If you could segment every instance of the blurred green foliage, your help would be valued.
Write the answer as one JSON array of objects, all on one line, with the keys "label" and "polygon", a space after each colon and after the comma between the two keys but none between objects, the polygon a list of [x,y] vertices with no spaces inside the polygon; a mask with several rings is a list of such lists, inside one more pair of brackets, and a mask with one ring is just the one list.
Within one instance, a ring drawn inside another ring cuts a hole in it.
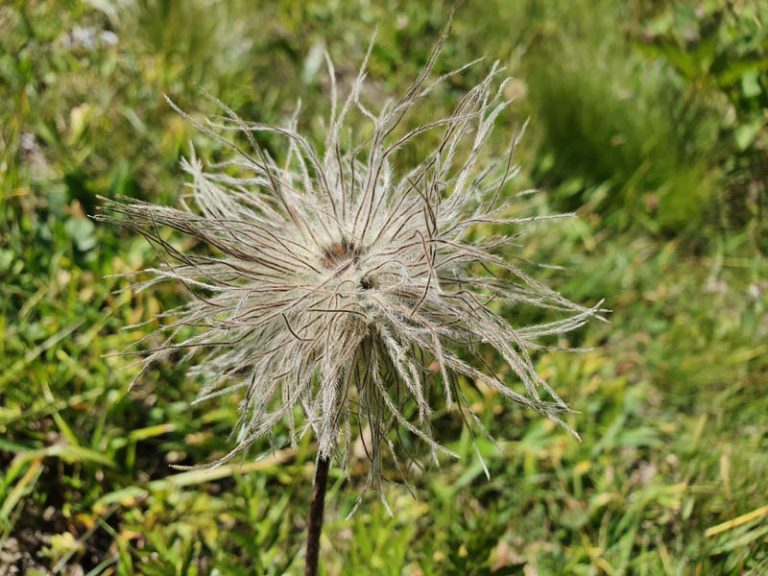
[{"label": "blurred green foliage", "polygon": [[[605,299],[612,312],[610,325],[594,324],[556,345],[584,349],[580,354],[549,352],[538,357],[538,368],[576,409],[569,422],[583,435],[581,443],[550,424],[507,406],[486,390],[471,391],[471,408],[500,442],[477,441],[492,475],[488,480],[456,413],[437,414],[434,426],[463,458],[414,476],[415,498],[398,482],[386,490],[393,517],[373,498],[347,520],[365,475],[365,461],[333,477],[323,549],[326,574],[762,574],[768,572],[768,283],[765,279],[768,67],[768,7],[759,0],[680,2],[649,1],[466,0],[460,8],[437,72],[445,72],[479,56],[500,60],[515,80],[507,86],[516,103],[497,131],[494,146],[501,152],[514,127],[530,116],[530,129],[519,151],[520,185],[543,187],[531,209],[578,209],[581,219],[525,230],[521,258],[564,266],[535,272],[579,303]],[[149,327],[139,325],[182,298],[173,286],[135,294],[120,275],[152,264],[155,256],[143,240],[89,220],[101,196],[124,194],[174,205],[183,183],[177,164],[191,138],[204,156],[217,159],[220,145],[198,135],[162,100],[165,93],[193,113],[213,110],[200,89],[218,96],[246,117],[275,123],[285,120],[302,98],[302,128],[317,137],[328,107],[322,48],[333,55],[342,89],[349,84],[378,23],[366,98],[376,104],[397,93],[419,72],[450,8],[450,2],[139,0],[115,3],[98,0],[7,0],[0,5],[0,248],[0,572],[25,574],[299,574],[313,459],[312,444],[286,451],[281,431],[260,452],[279,451],[254,468],[226,468],[216,477],[174,470],[170,465],[205,463],[227,451],[238,399],[189,407],[199,383],[185,377],[185,367],[171,362],[155,366],[130,388],[137,371],[130,358],[110,356],[142,338]],[[487,62],[450,81],[413,123],[447,112]]]},{"label": "blurred green foliage", "polygon": [[566,208],[575,209],[587,202],[596,205],[612,225],[623,227],[640,223],[651,231],[665,230],[676,231],[700,218],[713,188],[707,177],[708,164],[703,160],[714,147],[714,126],[703,108],[687,98],[685,85],[663,61],[647,59],[635,50],[627,21],[629,9],[611,1],[579,2],[569,3],[567,10],[554,3],[545,11],[544,21],[531,41],[525,69],[530,88],[534,116],[543,128],[545,158],[540,166],[548,181],[563,184],[555,197]]},{"label": "blurred green foliage", "polygon": [[683,78],[695,98],[709,102],[720,112],[717,133],[719,147],[715,158],[724,177],[717,204],[721,223],[724,227],[749,226],[758,245],[764,254],[767,247],[768,229],[766,223],[767,205],[765,184],[768,173],[768,72],[768,4],[761,2],[736,2],[730,3],[706,2],[699,6],[680,4],[656,17],[646,28],[643,48],[646,53],[662,58]]}]

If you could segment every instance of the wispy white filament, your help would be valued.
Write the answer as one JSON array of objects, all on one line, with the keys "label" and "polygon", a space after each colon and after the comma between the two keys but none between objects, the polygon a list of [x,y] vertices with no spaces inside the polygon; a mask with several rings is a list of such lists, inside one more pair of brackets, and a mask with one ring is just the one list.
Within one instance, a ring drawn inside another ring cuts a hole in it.
[{"label": "wispy white filament", "polygon": [[[325,141],[316,146],[297,130],[296,114],[284,128],[245,121],[219,102],[224,114],[202,122],[171,106],[231,152],[230,159],[208,168],[193,154],[182,165],[191,178],[190,193],[180,210],[133,200],[106,201],[107,217],[143,234],[162,251],[164,265],[147,270],[152,279],[136,285],[143,290],[164,279],[182,283],[192,296],[186,304],[165,314],[172,319],[161,328],[165,342],[142,357],[145,365],[181,352],[205,380],[198,402],[235,390],[244,390],[236,447],[222,462],[244,450],[285,420],[294,441],[311,429],[317,439],[320,456],[330,457],[359,430],[371,462],[371,482],[380,483],[382,450],[396,452],[390,428],[403,429],[436,451],[450,452],[433,438],[429,421],[435,404],[463,402],[462,384],[479,382],[510,400],[557,420],[568,407],[536,372],[530,356],[539,338],[576,329],[601,311],[574,304],[532,278],[501,255],[510,251],[514,238],[500,235],[473,241],[477,225],[522,225],[534,219],[515,215],[515,206],[502,204],[504,187],[517,171],[511,160],[517,136],[505,156],[483,163],[482,151],[496,119],[506,105],[498,66],[461,99],[452,115],[406,132],[400,127],[407,112],[447,76],[429,81],[444,35],[420,75],[398,100],[387,103],[375,114],[360,102],[368,56],[345,101],[339,102],[330,58],[332,108]],[[556,310],[564,317],[548,323],[515,327],[488,308],[491,301]],[[393,160],[397,151],[425,132],[440,133],[439,144],[413,168],[402,172]],[[181,253],[161,237],[160,227],[169,227],[209,246],[203,253]],[[511,367],[515,382],[502,382],[479,356],[491,348]],[[279,163],[256,143],[259,133],[278,135],[287,141],[285,158]],[[345,129],[351,114],[361,114],[373,125],[369,137],[354,143]],[[301,426],[295,421],[297,406],[304,412]]]}]

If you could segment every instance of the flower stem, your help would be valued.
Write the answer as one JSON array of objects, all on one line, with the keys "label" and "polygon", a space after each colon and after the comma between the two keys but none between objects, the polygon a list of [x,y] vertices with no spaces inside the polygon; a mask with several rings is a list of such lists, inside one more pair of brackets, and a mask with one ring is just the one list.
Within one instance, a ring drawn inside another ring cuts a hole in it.
[{"label": "flower stem", "polygon": [[324,506],[330,462],[330,458],[323,458],[321,455],[317,460],[311,501],[308,518],[307,529],[307,542],[305,572],[305,576],[317,576],[318,572],[318,560],[320,545],[320,539],[323,522]]}]

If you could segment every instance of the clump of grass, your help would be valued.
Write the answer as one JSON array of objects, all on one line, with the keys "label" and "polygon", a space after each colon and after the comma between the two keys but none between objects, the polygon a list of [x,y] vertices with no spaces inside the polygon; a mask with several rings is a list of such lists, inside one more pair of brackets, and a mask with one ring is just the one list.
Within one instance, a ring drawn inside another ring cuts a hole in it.
[{"label": "clump of grass", "polygon": [[[676,230],[701,220],[707,200],[712,194],[707,162],[716,143],[715,132],[703,104],[693,97],[685,84],[664,61],[648,59],[632,47],[631,37],[638,33],[629,27],[632,8],[607,0],[596,3],[579,2],[556,8],[544,1],[538,35],[531,39],[524,75],[529,85],[534,117],[543,134],[543,151],[553,158],[546,170],[552,183],[568,183],[555,197],[563,209],[576,209],[588,201],[610,216],[611,223],[626,226],[639,221],[652,230]],[[602,184],[601,194],[593,192]]]}]

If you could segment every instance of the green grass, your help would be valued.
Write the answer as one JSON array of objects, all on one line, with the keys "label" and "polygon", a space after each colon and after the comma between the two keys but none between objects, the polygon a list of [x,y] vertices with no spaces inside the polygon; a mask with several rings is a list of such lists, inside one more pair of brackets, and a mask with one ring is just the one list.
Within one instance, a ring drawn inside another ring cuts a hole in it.
[{"label": "green grass", "polygon": [[[413,496],[403,484],[388,483],[385,494],[394,516],[373,496],[347,520],[366,475],[365,459],[332,474],[322,555],[325,574],[554,574],[765,574],[768,567],[768,267],[762,254],[766,190],[760,187],[760,132],[740,149],[756,119],[753,107],[768,87],[763,64],[745,71],[749,101],[730,91],[721,99],[707,67],[686,64],[698,48],[671,41],[655,52],[640,40],[643,30],[690,26],[690,13],[660,5],[602,2],[600,14],[533,0],[525,2],[467,2],[458,12],[440,72],[482,55],[503,60],[526,95],[498,131],[498,151],[514,124],[531,114],[531,129],[520,153],[526,184],[546,186],[550,193],[533,201],[580,206],[581,219],[529,229],[521,257],[565,267],[535,271],[571,299],[589,304],[606,297],[611,323],[595,323],[557,344],[585,349],[582,353],[547,352],[537,359],[539,369],[578,412],[569,417],[582,441],[480,389],[471,391],[470,406],[499,442],[477,441],[492,476],[486,479],[470,438],[455,413],[436,414],[435,429],[463,458],[414,473]],[[247,117],[271,122],[285,119],[301,96],[305,131],[320,134],[326,81],[312,54],[327,45],[344,84],[356,70],[376,22],[381,27],[371,63],[370,98],[393,96],[420,70],[450,3],[259,2],[224,0],[215,10],[202,1],[142,0],[118,10],[102,2],[17,0],[0,6],[0,374],[0,575],[16,564],[24,574],[301,574],[304,519],[310,496],[313,459],[312,440],[288,450],[285,429],[239,464],[209,473],[177,471],[171,465],[209,462],[226,452],[237,413],[237,398],[190,408],[198,383],[186,377],[184,367],[170,362],[155,366],[131,389],[136,372],[125,357],[108,356],[141,339],[147,327],[123,330],[178,302],[182,294],[170,287],[139,294],[125,291],[126,280],[107,276],[151,265],[155,256],[143,240],[89,220],[101,196],[124,194],[172,205],[183,183],[177,163],[190,137],[204,154],[216,158],[218,145],[199,136],[163,103],[164,92],[192,111],[207,111],[200,87],[217,95]],[[433,107],[448,109],[480,71],[472,70],[442,91]],[[723,198],[746,198],[740,226],[722,227]],[[755,18],[745,18],[726,38],[752,37]],[[724,52],[735,61],[756,48],[746,43]],[[613,51],[599,49],[599,30],[611,35]],[[686,103],[704,101],[696,115],[680,115]],[[718,124],[738,102],[745,102],[724,128]],[[622,107],[621,86],[634,92],[629,108]],[[710,1],[699,24],[720,8]]]}]

